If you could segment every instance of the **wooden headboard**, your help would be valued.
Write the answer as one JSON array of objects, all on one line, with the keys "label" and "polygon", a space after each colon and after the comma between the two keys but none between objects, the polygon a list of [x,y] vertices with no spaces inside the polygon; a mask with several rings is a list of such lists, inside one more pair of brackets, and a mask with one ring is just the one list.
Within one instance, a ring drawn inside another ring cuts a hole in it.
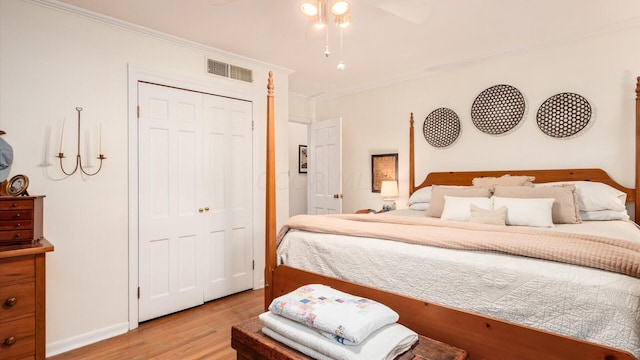
[{"label": "wooden headboard", "polygon": [[431,185],[471,185],[472,179],[478,177],[498,177],[506,174],[535,176],[535,182],[576,181],[592,181],[605,183],[627,194],[627,202],[635,202],[635,220],[640,219],[640,196],[640,75],[636,84],[636,101],[635,123],[636,127],[635,148],[635,189],[625,187],[614,180],[602,169],[569,169],[529,170],[506,170],[484,171],[444,172],[435,172],[428,174],[424,181],[417,186],[415,185],[414,124],[413,112],[410,117],[409,152],[409,195],[421,188]]}]

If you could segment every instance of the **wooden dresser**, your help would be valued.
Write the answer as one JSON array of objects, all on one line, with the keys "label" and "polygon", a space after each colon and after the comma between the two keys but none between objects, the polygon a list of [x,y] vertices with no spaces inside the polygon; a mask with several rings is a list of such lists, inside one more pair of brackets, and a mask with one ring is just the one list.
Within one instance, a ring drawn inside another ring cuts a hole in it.
[{"label": "wooden dresser", "polygon": [[[24,244],[4,245],[0,246],[0,359],[45,359],[45,284],[45,253],[55,250],[53,245],[40,235],[41,240]],[[23,198],[13,198],[20,203]],[[2,228],[1,232],[10,231]],[[26,201],[34,202],[34,198]]]},{"label": "wooden dresser", "polygon": [[0,196],[0,245],[23,243],[29,243],[43,237],[43,200],[44,196],[21,196],[17,197],[7,196]]}]

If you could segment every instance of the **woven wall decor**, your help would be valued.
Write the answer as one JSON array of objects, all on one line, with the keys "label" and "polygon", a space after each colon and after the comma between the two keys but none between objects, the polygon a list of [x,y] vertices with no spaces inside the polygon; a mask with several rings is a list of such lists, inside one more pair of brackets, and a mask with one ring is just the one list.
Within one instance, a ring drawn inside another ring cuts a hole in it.
[{"label": "woven wall decor", "polygon": [[461,127],[459,118],[453,110],[446,108],[438,108],[430,113],[424,121],[423,130],[424,137],[430,145],[441,148],[451,145],[459,136]]},{"label": "woven wall decor", "polygon": [[551,137],[560,138],[564,138],[572,136],[578,133],[586,127],[591,119],[592,109],[588,101],[580,95],[573,93],[561,93],[548,98],[539,108],[537,114],[537,123],[540,130]]},{"label": "woven wall decor", "polygon": [[494,135],[506,133],[518,125],[523,118],[525,111],[525,101],[523,96],[518,89],[512,86],[502,84],[493,86],[481,92],[474,101],[471,110],[471,117],[474,125],[481,131],[485,133]]}]

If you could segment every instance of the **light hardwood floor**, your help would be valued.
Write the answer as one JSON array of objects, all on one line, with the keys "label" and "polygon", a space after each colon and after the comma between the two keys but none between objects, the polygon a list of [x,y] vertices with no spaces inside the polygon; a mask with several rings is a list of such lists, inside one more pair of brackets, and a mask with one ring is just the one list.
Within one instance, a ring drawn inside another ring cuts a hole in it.
[{"label": "light hardwood floor", "polygon": [[264,290],[251,290],[210,302],[203,305],[143,323],[136,329],[125,334],[55,356],[47,359],[55,360],[80,359],[84,360],[93,359],[138,359],[142,360],[151,359],[235,359],[236,353],[230,346],[231,334],[231,326],[251,318],[263,312]]}]

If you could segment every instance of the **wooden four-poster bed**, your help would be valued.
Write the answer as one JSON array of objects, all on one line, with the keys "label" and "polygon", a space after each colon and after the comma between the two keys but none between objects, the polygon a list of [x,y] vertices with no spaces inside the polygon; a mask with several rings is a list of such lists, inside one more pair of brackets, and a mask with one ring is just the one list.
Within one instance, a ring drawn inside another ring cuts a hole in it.
[{"label": "wooden four-poster bed", "polygon": [[[274,90],[273,79],[270,72],[268,83],[267,107],[266,230],[265,309],[273,299],[305,284],[320,283],[354,294],[376,300],[389,306],[400,314],[400,323],[423,335],[466,350],[472,359],[633,359],[636,358],[627,351],[555,333],[444,305],[393,292],[381,290],[375,283],[365,285],[295,268],[287,265],[279,265],[277,255],[277,233],[275,213],[275,154],[274,127]],[[471,185],[472,179],[479,177],[494,177],[506,174],[534,176],[536,182],[576,181],[583,180],[605,183],[625,193],[627,202],[634,202],[636,219],[640,218],[640,132],[640,76],[636,85],[635,189],[626,188],[615,182],[601,169],[577,169],[452,172],[430,173],[420,185],[415,186],[413,116],[410,121],[410,177],[410,195],[422,188],[433,185]],[[358,215],[363,216],[383,216],[379,215]],[[460,293],[466,290],[461,286]],[[640,319],[640,313],[635,316]]]}]

